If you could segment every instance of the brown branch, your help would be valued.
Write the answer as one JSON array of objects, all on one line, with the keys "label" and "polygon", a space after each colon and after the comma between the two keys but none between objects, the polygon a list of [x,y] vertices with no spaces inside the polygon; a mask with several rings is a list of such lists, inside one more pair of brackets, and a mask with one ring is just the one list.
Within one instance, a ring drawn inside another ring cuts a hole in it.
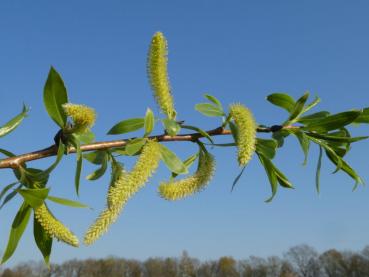
[{"label": "brown branch", "polygon": [[[9,168],[19,168],[19,166],[25,163],[30,161],[37,160],[56,155],[58,148],[55,144],[51,146],[43,149],[28,153],[12,157],[7,158],[0,160],[0,169]],[[86,144],[81,146],[81,151],[85,152],[88,151],[102,150],[120,147],[125,146],[130,139],[124,139],[122,140],[117,140],[101,142],[97,142]],[[191,141],[193,142],[199,139],[205,137],[199,133],[190,133],[181,135],[171,136],[164,134],[162,135],[150,136],[149,139],[155,139],[158,141],[168,142],[169,141]],[[230,135],[232,131],[220,127],[213,129],[206,132],[211,136],[226,135]],[[270,127],[258,127],[256,131],[266,133],[273,132],[277,130],[290,128],[294,126],[285,126],[283,127],[278,125]],[[73,147],[68,148],[68,153],[75,153],[76,149]]]}]

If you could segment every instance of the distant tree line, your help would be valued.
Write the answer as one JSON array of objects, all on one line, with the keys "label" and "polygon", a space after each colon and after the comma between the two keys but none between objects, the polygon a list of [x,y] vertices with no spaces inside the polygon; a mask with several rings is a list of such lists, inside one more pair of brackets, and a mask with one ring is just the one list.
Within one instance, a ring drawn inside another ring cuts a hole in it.
[{"label": "distant tree line", "polygon": [[307,245],[300,245],[290,248],[282,257],[274,256],[264,258],[252,256],[245,260],[237,260],[228,256],[222,257],[215,261],[201,261],[188,255],[185,250],[179,258],[150,258],[144,261],[111,257],[103,259],[70,260],[60,264],[52,264],[49,270],[42,262],[32,262],[22,263],[12,268],[1,269],[0,277],[95,277],[106,276],[113,277],[117,276],[124,277],[362,277],[369,276],[369,245],[359,252],[345,251],[340,251],[332,249],[320,254],[313,248]]}]

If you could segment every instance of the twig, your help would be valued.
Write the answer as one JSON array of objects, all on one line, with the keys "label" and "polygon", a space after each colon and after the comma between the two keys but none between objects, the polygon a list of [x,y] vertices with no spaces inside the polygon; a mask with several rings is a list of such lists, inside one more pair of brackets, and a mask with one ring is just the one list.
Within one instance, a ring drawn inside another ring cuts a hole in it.
[{"label": "twig", "polygon": [[[58,149],[56,145],[53,145],[46,148],[32,152],[12,157],[7,158],[0,160],[0,169],[11,168],[16,169],[21,165],[27,162],[41,159],[56,155]],[[83,145],[80,147],[83,152],[99,150],[104,150],[108,149],[121,147],[125,146],[130,139],[125,139],[119,140],[97,142]],[[175,141],[191,141],[193,142],[199,139],[205,137],[199,133],[190,133],[181,135],[171,136],[164,134],[162,135],[150,136],[149,139],[155,139],[158,141],[166,142]],[[280,126],[276,125],[271,127],[258,127],[256,132],[260,132],[267,133],[274,132],[281,129],[289,129],[295,126]],[[226,135],[230,135],[232,131],[220,127],[213,129],[206,132],[211,136]],[[68,153],[75,153],[76,149],[73,147],[68,148]]]}]

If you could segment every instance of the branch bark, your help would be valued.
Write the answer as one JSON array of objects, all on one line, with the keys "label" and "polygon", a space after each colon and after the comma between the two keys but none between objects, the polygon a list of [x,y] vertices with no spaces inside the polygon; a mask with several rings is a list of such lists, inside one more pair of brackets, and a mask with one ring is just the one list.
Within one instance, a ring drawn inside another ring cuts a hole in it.
[{"label": "branch bark", "polygon": [[[32,152],[23,154],[16,156],[7,158],[0,160],[0,169],[10,168],[14,169],[19,168],[19,166],[27,162],[41,159],[56,155],[58,148],[56,145],[52,145],[46,148]],[[121,147],[125,146],[131,138],[129,139],[115,140],[109,141],[97,142],[86,144],[81,146],[81,151],[85,152],[89,151],[102,150]],[[199,139],[205,137],[199,133],[189,133],[191,134],[186,134],[171,136],[165,134],[153,136],[150,136],[149,139],[155,139],[162,142],[179,141],[191,141],[193,142]],[[269,127],[258,127],[257,132],[267,133],[274,132],[278,130],[284,129],[299,128],[294,126],[283,126],[276,125]],[[207,131],[206,131],[210,136],[229,135],[231,134],[231,131],[220,127]],[[68,153],[75,153],[76,149],[73,147],[68,148]]]}]

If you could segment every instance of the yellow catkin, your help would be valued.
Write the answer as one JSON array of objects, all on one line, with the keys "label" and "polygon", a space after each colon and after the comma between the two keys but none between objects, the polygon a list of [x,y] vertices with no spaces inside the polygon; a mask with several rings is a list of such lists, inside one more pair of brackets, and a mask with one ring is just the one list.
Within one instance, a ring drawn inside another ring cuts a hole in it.
[{"label": "yellow catkin", "polygon": [[75,104],[69,103],[63,104],[63,108],[67,116],[69,116],[73,121],[73,125],[70,129],[66,130],[71,133],[83,133],[89,130],[94,124],[96,119],[96,115],[94,109],[91,108],[84,105]]},{"label": "yellow catkin", "polygon": [[100,214],[96,220],[87,231],[84,238],[84,242],[87,246],[91,244],[107,231],[110,225],[115,222],[128,200],[141,188],[142,188],[151,176],[156,170],[159,164],[160,158],[160,146],[158,142],[152,140],[147,142],[143,148],[141,153],[136,163],[130,172],[124,172],[123,168],[118,168],[119,172],[112,181],[107,198],[107,206]]},{"label": "yellow catkin", "polygon": [[151,42],[148,55],[147,67],[149,80],[156,100],[159,106],[163,113],[167,115],[168,118],[174,119],[176,115],[174,107],[173,98],[171,92],[167,70],[167,42],[164,36],[160,31],[154,34]]},{"label": "yellow catkin", "polygon": [[75,247],[79,247],[79,242],[77,237],[65,226],[53,216],[44,203],[36,208],[34,210],[35,217],[47,234],[52,237],[64,242]]},{"label": "yellow catkin", "polygon": [[214,173],[215,169],[215,162],[214,158],[210,153],[206,153],[200,152],[198,168],[195,174],[190,177],[180,180],[176,181],[164,182],[161,183],[158,189],[160,196],[167,200],[178,200],[188,196],[192,195],[197,192],[204,188],[210,181]]},{"label": "yellow catkin", "polygon": [[238,154],[238,161],[240,166],[246,165],[250,160],[252,156],[255,151],[256,137],[256,128],[257,126],[254,118],[250,110],[241,104],[232,104],[230,107],[230,113],[235,122],[235,123],[238,128],[238,136],[237,140]]}]

